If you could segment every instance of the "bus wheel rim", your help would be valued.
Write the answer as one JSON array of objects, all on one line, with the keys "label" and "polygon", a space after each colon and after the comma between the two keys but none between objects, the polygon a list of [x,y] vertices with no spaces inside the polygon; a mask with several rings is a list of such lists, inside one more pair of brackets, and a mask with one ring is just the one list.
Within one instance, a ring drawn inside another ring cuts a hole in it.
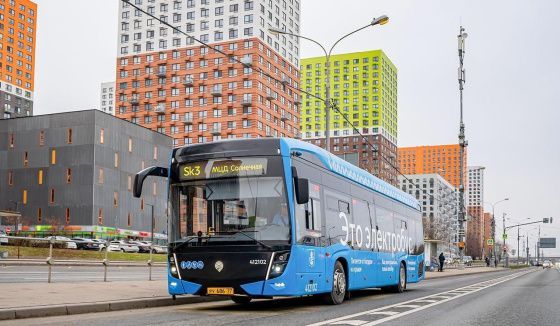
[{"label": "bus wheel rim", "polygon": [[344,273],[339,270],[336,270],[335,273],[335,291],[337,295],[340,295],[345,293],[346,282],[345,281],[345,277]]},{"label": "bus wheel rim", "polygon": [[402,265],[401,264],[400,273],[400,278],[399,282],[400,282],[402,288],[406,287],[405,286],[405,280],[406,278],[405,271]]}]

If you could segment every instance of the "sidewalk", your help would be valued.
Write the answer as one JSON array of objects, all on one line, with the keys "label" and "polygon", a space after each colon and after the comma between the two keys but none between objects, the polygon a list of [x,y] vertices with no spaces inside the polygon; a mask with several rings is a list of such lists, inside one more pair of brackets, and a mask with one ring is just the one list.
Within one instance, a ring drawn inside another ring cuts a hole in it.
[{"label": "sidewalk", "polygon": [[426,279],[433,279],[445,277],[456,276],[475,274],[492,272],[503,271],[508,269],[501,267],[473,267],[471,268],[467,268],[460,270],[456,268],[452,269],[446,269],[442,272],[426,272]]},{"label": "sidewalk", "polygon": [[173,301],[167,290],[167,280],[159,280],[157,281],[127,281],[105,282],[55,283],[16,283],[8,284],[4,283],[0,285],[0,320],[65,315],[84,313],[123,310],[172,305],[176,304],[195,303],[215,300],[220,298],[214,298],[191,296],[182,296]]}]

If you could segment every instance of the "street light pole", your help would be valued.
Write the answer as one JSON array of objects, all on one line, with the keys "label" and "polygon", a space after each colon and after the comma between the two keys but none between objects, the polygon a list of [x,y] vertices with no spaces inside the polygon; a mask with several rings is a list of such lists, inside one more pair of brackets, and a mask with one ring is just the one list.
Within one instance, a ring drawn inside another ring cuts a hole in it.
[{"label": "street light pole", "polygon": [[[510,200],[508,199],[510,198],[505,198],[503,199],[498,201],[494,203],[489,203],[492,207],[492,217],[491,228],[492,238],[493,242],[492,249],[490,252],[490,261],[492,265],[490,266],[494,267],[497,267],[497,264],[495,260],[496,255],[495,250],[496,245],[495,244],[495,205],[502,202]],[[505,232],[505,215],[504,217],[504,234]]]},{"label": "street light pole", "polygon": [[458,37],[459,68],[458,72],[458,76],[460,96],[460,121],[459,132],[460,158],[460,175],[459,198],[459,210],[458,214],[459,220],[459,230],[458,234],[460,243],[463,244],[459,248],[460,263],[459,265],[461,269],[463,266],[463,261],[465,237],[464,221],[465,221],[464,193],[465,189],[464,180],[464,163],[465,149],[468,143],[465,139],[465,127],[463,121],[463,86],[465,82],[465,69],[463,68],[463,64],[465,49],[465,39],[468,35],[463,27],[461,25]]},{"label": "street light pole", "polygon": [[149,251],[149,259],[148,263],[149,269],[149,281],[152,281],[152,257],[153,251],[154,231],[154,226],[155,222],[154,215],[154,205],[152,204],[144,204],[151,207],[151,239]]},{"label": "street light pole", "polygon": [[312,42],[319,46],[323,51],[325,55],[325,67],[326,71],[325,88],[325,124],[326,122],[325,131],[325,149],[330,152],[330,112],[331,106],[330,77],[330,59],[333,51],[337,44],[341,42],[344,39],[358,32],[371,26],[386,24],[389,20],[388,16],[384,15],[373,19],[371,23],[353,31],[339,38],[332,46],[329,51],[320,43],[310,38],[289,32],[278,28],[269,28],[269,32],[276,35],[281,34],[293,36],[301,38]]}]

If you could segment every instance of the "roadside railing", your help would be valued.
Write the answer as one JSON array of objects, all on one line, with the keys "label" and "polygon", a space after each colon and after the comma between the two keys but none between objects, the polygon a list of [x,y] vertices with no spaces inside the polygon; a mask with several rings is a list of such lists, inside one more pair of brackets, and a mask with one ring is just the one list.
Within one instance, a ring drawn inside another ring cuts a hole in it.
[{"label": "roadside railing", "polygon": [[108,254],[108,249],[109,243],[105,243],[104,254],[104,258],[100,260],[60,259],[54,259],[53,254],[53,250],[56,244],[60,244],[77,241],[71,240],[67,240],[24,237],[10,236],[3,236],[1,237],[9,240],[22,240],[29,241],[48,242],[48,257],[44,258],[0,258],[0,265],[9,266],[28,266],[32,265],[37,266],[48,265],[48,273],[47,282],[52,284],[52,270],[54,266],[103,266],[103,281],[107,282],[108,267],[148,267],[148,280],[152,282],[152,267],[165,267],[168,265],[164,262],[154,262],[152,258],[153,250],[153,243],[150,247],[149,257],[148,261],[134,261],[110,260]]}]

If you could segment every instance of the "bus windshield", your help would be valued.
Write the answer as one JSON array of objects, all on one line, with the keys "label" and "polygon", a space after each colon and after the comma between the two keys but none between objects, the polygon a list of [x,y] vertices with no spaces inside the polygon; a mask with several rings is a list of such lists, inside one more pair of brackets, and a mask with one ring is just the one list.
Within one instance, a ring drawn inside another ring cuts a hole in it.
[{"label": "bus windshield", "polygon": [[222,179],[204,179],[172,184],[171,189],[172,218],[170,232],[170,241],[184,243],[190,246],[202,246],[218,244],[223,245],[234,245],[242,243],[260,243],[267,247],[266,243],[277,244],[288,244],[290,239],[290,225],[283,179],[279,177],[266,177],[242,177]]}]

